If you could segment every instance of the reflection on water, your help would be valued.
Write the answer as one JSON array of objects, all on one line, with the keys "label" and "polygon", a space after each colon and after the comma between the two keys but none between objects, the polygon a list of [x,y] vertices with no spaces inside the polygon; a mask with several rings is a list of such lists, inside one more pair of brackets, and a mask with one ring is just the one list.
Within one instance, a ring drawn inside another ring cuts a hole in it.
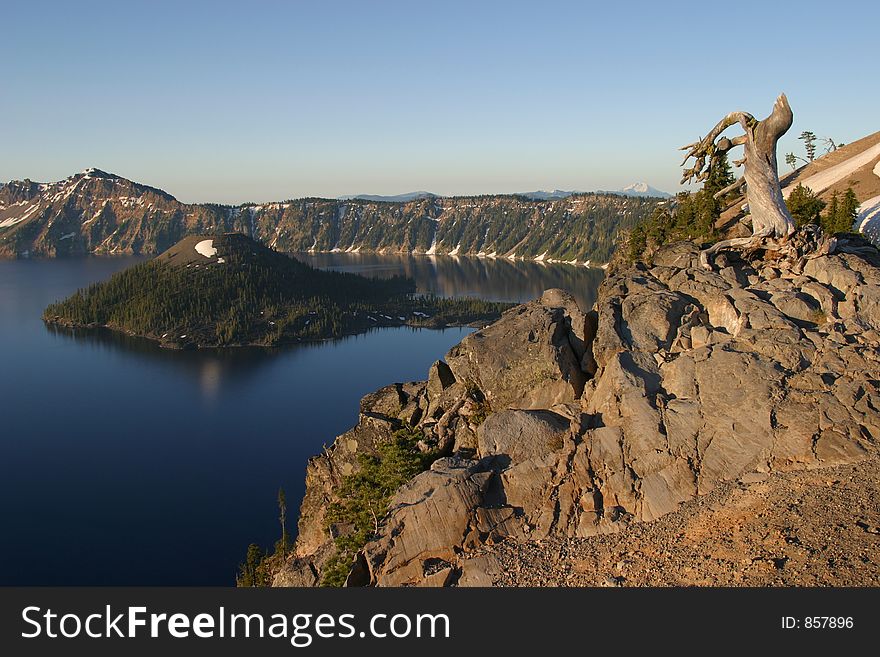
[{"label": "reflection on water", "polygon": [[583,310],[590,309],[595,301],[596,291],[603,278],[604,270],[566,265],[490,258],[410,255],[389,255],[344,253],[296,253],[295,257],[316,267],[344,271],[377,277],[387,277],[402,273],[414,279],[420,291],[431,292],[444,296],[474,296],[489,300],[523,302],[539,297],[545,289],[562,288],[572,293]]},{"label": "reflection on water", "polygon": [[[233,378],[244,384],[259,373],[261,368],[271,363],[284,348],[245,347],[222,349],[180,350],[159,347],[155,341],[106,329],[74,329],[53,325],[46,325],[45,330],[54,340],[88,349],[95,353],[114,353],[125,358],[133,367],[136,362],[156,364],[174,371],[174,376],[186,378],[198,384],[206,399],[213,398],[224,379]],[[308,348],[316,345],[292,346],[285,349]]]},{"label": "reflection on water", "polygon": [[220,386],[222,370],[221,364],[214,358],[203,363],[200,376],[200,388],[205,399],[214,399]]},{"label": "reflection on water", "polygon": [[[214,398],[224,382],[234,381],[237,386],[246,385],[259,378],[261,370],[286,358],[297,358],[297,353],[347,346],[354,349],[359,344],[370,344],[375,334],[387,332],[388,328],[372,328],[356,335],[345,336],[331,340],[306,342],[270,347],[248,346],[227,348],[191,349],[182,350],[160,347],[156,341],[103,328],[81,329],[45,324],[45,332],[54,341],[60,341],[82,350],[86,348],[94,355],[102,353],[125,359],[129,363],[141,362],[145,365],[161,367],[173,371],[174,377],[186,379],[198,385],[206,401]],[[445,332],[402,326],[394,329],[399,336],[408,335],[417,338],[429,334],[441,334]],[[446,332],[463,335],[471,330],[467,328],[453,328]],[[419,372],[420,377],[427,374]]]},{"label": "reflection on water", "polygon": [[[108,331],[74,331],[45,326],[39,317],[45,306],[142,259],[130,257],[0,261],[0,402],[4,426],[0,432],[0,515],[5,539],[0,542],[0,584],[229,584],[249,542],[270,546],[278,536],[275,501],[279,485],[286,489],[290,509],[299,508],[307,459],[356,422],[360,396],[392,382],[423,379],[431,363],[464,337],[471,329],[423,330],[399,326],[334,341],[277,347],[184,351],[162,349],[150,341]],[[420,289],[444,295],[473,295],[496,300],[523,301],[537,296],[547,287],[569,288],[587,306],[592,303],[602,272],[580,268],[492,260],[326,254],[302,258],[317,265],[381,276],[404,273],[414,277]]]}]

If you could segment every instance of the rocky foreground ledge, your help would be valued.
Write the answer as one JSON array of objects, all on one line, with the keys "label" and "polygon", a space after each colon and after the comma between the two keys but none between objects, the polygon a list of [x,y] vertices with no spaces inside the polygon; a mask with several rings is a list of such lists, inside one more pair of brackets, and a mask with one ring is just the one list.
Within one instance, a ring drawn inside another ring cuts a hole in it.
[{"label": "rocky foreground ledge", "polygon": [[[821,516],[833,527],[846,523],[858,554],[876,565],[878,511],[857,482],[875,481],[880,423],[880,257],[875,249],[862,247],[787,264],[768,256],[755,262],[718,258],[719,272],[701,270],[696,246],[681,242],[657,252],[650,267],[641,265],[608,276],[593,310],[584,314],[566,291],[549,290],[539,299],[506,312],[500,320],[466,338],[431,368],[427,382],[390,385],[363,399],[359,423],[309,464],[295,553],[274,576],[274,585],[316,585],[333,548],[333,537],[347,528],[328,525],[325,515],[344,477],[358,467],[358,454],[371,453],[403,426],[414,426],[446,455],[398,490],[373,539],[358,554],[347,582],[353,586],[622,583],[621,568],[635,568],[634,583],[784,583],[789,580],[694,576],[689,579],[649,573],[666,563],[656,550],[677,544],[681,568],[700,570],[700,547],[730,529],[717,519],[738,516],[762,540],[779,539],[780,523],[812,522]],[[764,487],[763,511],[748,512],[737,495],[751,486]],[[786,514],[794,498],[810,501],[815,518]],[[731,551],[729,565],[750,559],[743,547]],[[829,555],[842,551],[831,533],[823,544]],[[688,512],[701,519],[702,535],[685,523]],[[571,563],[581,564],[580,577],[572,575]],[[852,583],[870,583],[875,571]],[[828,583],[820,577],[794,583]],[[843,479],[834,472],[854,467]],[[780,565],[767,556],[770,572]]]}]

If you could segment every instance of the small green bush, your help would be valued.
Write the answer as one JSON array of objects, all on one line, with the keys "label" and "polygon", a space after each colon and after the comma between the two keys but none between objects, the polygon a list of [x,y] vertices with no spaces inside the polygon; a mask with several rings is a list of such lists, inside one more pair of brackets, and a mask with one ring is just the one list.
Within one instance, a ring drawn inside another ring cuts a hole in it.
[{"label": "small green bush", "polygon": [[798,184],[786,200],[787,207],[798,228],[807,224],[819,224],[822,210],[824,209],[826,204],[808,187]]},{"label": "small green bush", "polygon": [[343,586],[356,554],[376,534],[379,524],[386,514],[393,494],[405,483],[421,472],[425,471],[438,456],[436,452],[426,453],[420,452],[416,444],[425,437],[421,430],[406,427],[395,432],[389,442],[379,445],[375,455],[358,454],[359,471],[345,477],[338,491],[339,500],[329,505],[326,517],[327,527],[333,525],[343,531],[334,540],[336,551],[325,566],[322,578],[322,586]]}]

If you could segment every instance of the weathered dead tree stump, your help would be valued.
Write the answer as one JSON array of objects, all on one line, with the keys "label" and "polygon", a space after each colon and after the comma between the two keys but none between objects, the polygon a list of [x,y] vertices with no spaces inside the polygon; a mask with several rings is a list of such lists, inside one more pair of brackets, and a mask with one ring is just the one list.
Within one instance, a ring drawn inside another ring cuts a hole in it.
[{"label": "weathered dead tree stump", "polygon": [[[729,113],[702,139],[681,149],[687,151],[683,163],[683,167],[691,157],[695,159],[694,167],[685,170],[681,183],[705,181],[720,158],[734,147],[744,146],[744,157],[733,164],[745,167],[742,177],[728,187],[717,192],[714,198],[719,198],[744,186],[752,232],[752,236],[719,241],[701,253],[701,265],[711,270],[711,256],[722,250],[731,249],[750,251],[766,247],[778,252],[787,252],[786,243],[795,230],[795,223],[786,206],[779,180],[776,151],[778,141],[792,125],[793,113],[784,93],[777,98],[770,116],[760,121],[750,114],[742,111]],[[722,136],[723,131],[738,123],[745,133],[732,139]],[[833,244],[823,243],[821,250],[827,253],[833,249]]]}]

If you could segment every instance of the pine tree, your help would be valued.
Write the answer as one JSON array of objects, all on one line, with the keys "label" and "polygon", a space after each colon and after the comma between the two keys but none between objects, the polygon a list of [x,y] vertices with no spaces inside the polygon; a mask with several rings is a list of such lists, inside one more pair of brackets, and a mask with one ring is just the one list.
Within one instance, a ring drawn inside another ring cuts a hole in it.
[{"label": "pine tree", "polygon": [[857,216],[857,211],[859,206],[859,202],[852,188],[850,186],[844,193],[842,199],[837,192],[833,192],[830,204],[826,213],[822,215],[821,222],[823,229],[828,233],[832,234],[852,232]]},{"label": "pine tree", "polygon": [[278,495],[278,503],[280,515],[279,518],[282,532],[280,542],[280,551],[282,555],[286,555],[288,550],[289,542],[289,537],[286,526],[286,513],[287,509],[286,498],[283,488],[279,488]]},{"label": "pine tree", "polygon": [[841,202],[836,223],[836,232],[851,232],[857,217],[857,211],[859,206],[859,202],[852,188],[848,187]]},{"label": "pine tree", "polygon": [[639,260],[647,247],[646,221],[636,225],[629,234],[627,243],[628,253],[628,261],[632,263]]},{"label": "pine tree", "polygon": [[246,560],[239,566],[239,574],[236,579],[236,583],[238,587],[249,587],[268,586],[267,577],[264,562],[265,555],[258,545],[254,544],[250,544],[247,551]]},{"label": "pine tree", "polygon": [[715,157],[710,170],[709,175],[704,184],[703,189],[710,194],[714,194],[727,187],[735,181],[735,177],[730,166],[726,153],[722,153]]},{"label": "pine tree", "polygon": [[803,131],[799,137],[804,142],[807,155],[809,161],[812,162],[815,158],[816,147],[815,143],[817,138],[815,134],[811,131]]},{"label": "pine tree", "polygon": [[826,233],[834,234],[836,232],[836,224],[840,211],[839,194],[835,191],[832,195],[831,200],[826,213],[821,216],[821,224]]},{"label": "pine tree", "polygon": [[709,240],[715,238],[715,224],[720,215],[721,207],[719,201],[715,199],[710,191],[704,189],[693,196],[694,210],[694,231],[691,237],[703,240]]},{"label": "pine tree", "polygon": [[820,224],[821,219],[820,215],[826,204],[814,194],[810,189],[799,183],[789,196],[786,202],[788,209],[795,221],[797,228],[806,224]]}]

